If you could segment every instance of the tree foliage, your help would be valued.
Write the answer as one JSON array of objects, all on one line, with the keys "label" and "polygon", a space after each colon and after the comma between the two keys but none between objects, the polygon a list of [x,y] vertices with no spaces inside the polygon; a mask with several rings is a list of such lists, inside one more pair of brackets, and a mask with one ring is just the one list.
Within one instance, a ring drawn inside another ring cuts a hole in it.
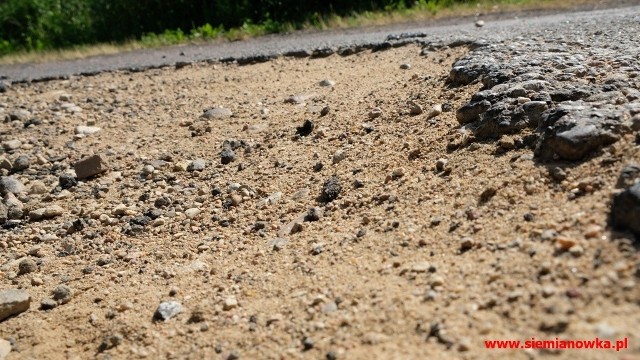
[{"label": "tree foliage", "polygon": [[134,0],[0,0],[0,54],[22,49],[32,50],[58,48],[74,45],[101,42],[117,42],[132,39],[139,39],[146,34],[161,34],[168,30],[188,33],[195,29],[229,29],[251,24],[265,25],[268,31],[276,31],[284,24],[297,25],[332,14],[345,15],[363,11],[399,9],[419,5],[438,5],[456,0]]}]

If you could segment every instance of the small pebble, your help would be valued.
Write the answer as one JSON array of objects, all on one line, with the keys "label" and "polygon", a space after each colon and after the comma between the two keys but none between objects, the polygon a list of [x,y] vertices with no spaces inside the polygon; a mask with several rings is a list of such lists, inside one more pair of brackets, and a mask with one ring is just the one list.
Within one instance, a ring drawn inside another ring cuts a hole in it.
[{"label": "small pebble", "polygon": [[53,293],[53,299],[57,301],[59,305],[60,304],[65,304],[69,302],[72,298],[73,296],[73,291],[69,286],[63,284],[56,286],[53,290],[52,295]]},{"label": "small pebble", "polygon": [[236,308],[237,306],[238,308],[238,302],[234,296],[230,296],[226,298],[225,299],[223,303],[223,310],[228,311]]},{"label": "small pebble", "polygon": [[475,242],[472,238],[468,237],[465,237],[461,239],[460,244],[460,250],[463,252],[472,249],[475,244]]},{"label": "small pebble", "polygon": [[40,304],[40,309],[43,310],[50,310],[55,308],[59,305],[58,304],[55,300],[48,298],[43,300],[42,300]]},{"label": "small pebble", "polygon": [[33,259],[27,258],[24,259],[19,262],[18,267],[18,274],[20,275],[32,273],[32,272],[36,272],[38,268],[36,263]]},{"label": "small pebble", "polygon": [[305,351],[311,350],[314,346],[314,343],[312,339],[308,337],[307,337],[303,339],[303,347]]},{"label": "small pebble", "polygon": [[441,158],[436,161],[436,170],[440,172],[444,170],[448,163],[448,160],[446,159]]},{"label": "small pebble", "polygon": [[382,115],[382,111],[380,108],[376,107],[376,108],[371,109],[368,114],[368,115],[370,119],[374,119],[379,117]]},{"label": "small pebble", "polygon": [[177,315],[182,312],[183,309],[181,304],[175,301],[167,301],[159,304],[159,305],[154,313],[153,319],[157,321],[166,321]]}]

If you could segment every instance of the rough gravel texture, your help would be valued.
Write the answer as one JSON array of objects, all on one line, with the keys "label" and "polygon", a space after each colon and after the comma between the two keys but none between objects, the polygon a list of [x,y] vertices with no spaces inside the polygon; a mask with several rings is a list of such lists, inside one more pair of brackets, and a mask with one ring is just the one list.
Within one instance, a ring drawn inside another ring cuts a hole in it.
[{"label": "rough gravel texture", "polygon": [[[210,61],[143,71],[117,71],[43,82],[10,84],[0,99],[0,194],[0,288],[16,291],[41,306],[22,307],[0,325],[3,352],[11,345],[7,359],[52,358],[389,359],[437,358],[448,359],[574,359],[632,359],[640,357],[640,305],[638,240],[640,143],[638,46],[634,37],[640,27],[640,8],[613,10],[464,27],[446,36],[443,29],[409,34],[386,34],[381,41],[333,49],[334,43],[294,55],[301,57],[253,58],[255,65]],[[619,352],[603,350],[486,350],[483,340],[524,340],[535,339],[628,339],[630,348]]]}]

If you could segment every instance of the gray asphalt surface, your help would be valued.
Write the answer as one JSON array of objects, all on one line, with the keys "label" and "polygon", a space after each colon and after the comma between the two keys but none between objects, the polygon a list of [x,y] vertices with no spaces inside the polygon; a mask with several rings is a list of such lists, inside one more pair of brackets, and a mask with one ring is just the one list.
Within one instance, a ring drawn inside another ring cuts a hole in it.
[{"label": "gray asphalt surface", "polygon": [[[89,74],[117,70],[135,70],[201,61],[232,60],[248,61],[253,60],[264,60],[270,57],[289,54],[305,55],[313,53],[317,48],[332,51],[357,46],[372,48],[379,46],[398,45],[408,41],[415,41],[427,44],[449,44],[458,40],[468,41],[481,40],[492,42],[499,42],[516,39],[524,34],[538,33],[544,36],[549,34],[544,32],[551,25],[562,25],[560,29],[567,29],[587,21],[592,22],[596,29],[601,24],[613,23],[624,17],[634,16],[640,19],[640,1],[624,1],[624,7],[611,9],[550,14],[539,16],[529,16],[519,17],[512,15],[488,17],[484,27],[476,28],[472,19],[468,18],[449,21],[445,24],[411,23],[383,27],[319,32],[300,32],[291,34],[266,36],[245,41],[204,45],[193,45],[143,50],[108,56],[102,56],[70,61],[61,61],[37,64],[4,65],[0,67],[0,76],[12,82],[35,81],[68,77],[72,75]],[[415,35],[398,39],[399,34]]]}]

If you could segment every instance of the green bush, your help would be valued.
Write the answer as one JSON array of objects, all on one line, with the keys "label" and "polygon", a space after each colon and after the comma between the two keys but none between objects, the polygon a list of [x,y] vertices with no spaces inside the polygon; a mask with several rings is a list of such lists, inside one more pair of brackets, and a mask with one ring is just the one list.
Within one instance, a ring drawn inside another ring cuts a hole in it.
[{"label": "green bush", "polygon": [[417,7],[434,11],[444,5],[469,0],[0,0],[0,54],[24,49],[33,50],[59,48],[82,44],[101,42],[118,42],[134,39],[141,39],[147,42],[178,42],[188,38],[216,38],[226,29],[241,28],[245,33],[256,34],[281,31],[285,29],[298,28],[305,23],[320,24],[329,15],[346,15],[375,10],[393,10]]},{"label": "green bush", "polygon": [[0,53],[4,53],[18,49],[36,50],[48,48],[58,48],[93,41],[91,14],[86,0],[7,0],[0,5]]}]

